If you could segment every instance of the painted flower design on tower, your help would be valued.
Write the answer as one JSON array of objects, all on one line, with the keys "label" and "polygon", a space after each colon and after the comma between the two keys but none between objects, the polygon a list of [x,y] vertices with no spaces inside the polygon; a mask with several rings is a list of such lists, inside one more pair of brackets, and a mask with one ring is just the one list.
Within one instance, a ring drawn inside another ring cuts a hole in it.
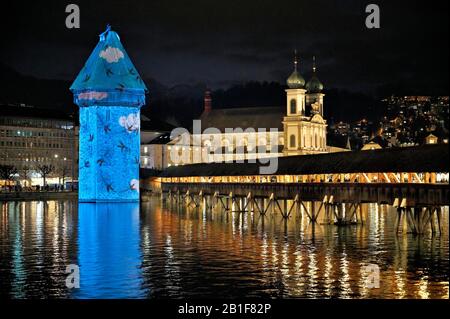
[{"label": "painted flower design on tower", "polygon": [[135,191],[139,191],[139,180],[135,179],[132,179],[130,182],[130,189]]},{"label": "painted flower design on tower", "polygon": [[120,49],[113,47],[107,47],[106,49],[101,51],[99,55],[100,57],[104,59],[109,63],[117,63],[120,59],[124,58],[124,54]]},{"label": "painted flower design on tower", "polygon": [[106,92],[88,91],[89,92],[80,93],[77,97],[81,100],[100,100],[104,99],[108,97],[108,95]]},{"label": "painted flower design on tower", "polygon": [[138,113],[131,113],[127,116],[121,116],[119,119],[119,124],[126,129],[128,133],[131,133],[135,131],[138,131],[140,127],[140,117]]}]

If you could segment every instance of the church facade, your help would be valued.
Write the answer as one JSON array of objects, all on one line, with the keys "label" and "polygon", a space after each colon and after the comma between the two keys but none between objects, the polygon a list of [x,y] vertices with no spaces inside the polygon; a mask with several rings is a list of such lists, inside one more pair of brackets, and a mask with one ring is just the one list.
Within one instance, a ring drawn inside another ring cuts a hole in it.
[{"label": "church facade", "polygon": [[[167,167],[194,163],[217,162],[230,162],[254,160],[274,157],[315,154],[342,151],[348,151],[345,149],[328,146],[326,137],[327,123],[323,116],[324,112],[324,102],[323,85],[317,75],[316,63],[314,58],[311,78],[307,82],[300,73],[298,59],[295,57],[293,73],[287,78],[286,101],[286,106],[264,107],[227,108],[216,109],[212,108],[212,99],[209,91],[205,92],[204,105],[204,110],[197,122],[201,125],[201,131],[192,130],[174,138],[164,147],[164,158],[161,167],[154,167],[160,169]],[[161,154],[152,154],[157,157]]]},{"label": "church facade", "polygon": [[287,84],[286,95],[287,99],[286,106],[286,115],[283,119],[284,142],[283,154],[287,156],[292,155],[315,154],[328,152],[326,140],[326,130],[327,124],[323,117],[323,108],[324,94],[322,93],[323,85],[319,80],[316,73],[315,58],[314,58],[312,78],[305,84],[304,77],[299,73],[297,58],[294,62],[294,70],[287,80]]}]

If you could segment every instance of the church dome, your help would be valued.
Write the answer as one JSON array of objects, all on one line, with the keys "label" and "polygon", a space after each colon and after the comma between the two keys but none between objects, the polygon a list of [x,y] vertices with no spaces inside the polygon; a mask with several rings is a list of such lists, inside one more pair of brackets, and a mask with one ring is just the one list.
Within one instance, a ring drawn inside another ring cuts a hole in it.
[{"label": "church dome", "polygon": [[296,70],[293,71],[293,72],[288,78],[286,82],[289,88],[292,89],[298,89],[303,88],[305,84],[305,80],[300,73]]},{"label": "church dome", "polygon": [[305,87],[309,94],[310,93],[319,93],[323,90],[324,86],[323,85],[318,78],[316,72],[316,65],[315,56],[313,56],[313,71],[311,79],[306,83],[306,87]]},{"label": "church dome", "polygon": [[286,81],[287,85],[290,89],[300,89],[304,88],[305,84],[305,80],[302,75],[298,72],[297,66],[298,64],[297,55],[297,51],[295,51],[294,54],[294,70],[291,75],[290,75]]},{"label": "church dome", "polygon": [[314,73],[310,80],[306,83],[306,89],[308,92],[309,93],[319,93],[323,90],[324,86],[323,85],[315,74]]}]

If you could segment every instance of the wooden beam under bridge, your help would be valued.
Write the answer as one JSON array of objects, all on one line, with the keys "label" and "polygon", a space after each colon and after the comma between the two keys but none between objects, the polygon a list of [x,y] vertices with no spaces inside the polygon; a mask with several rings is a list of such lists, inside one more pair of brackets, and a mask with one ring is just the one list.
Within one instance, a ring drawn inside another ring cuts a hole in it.
[{"label": "wooden beam under bridge", "polygon": [[189,190],[197,194],[201,191],[206,195],[211,195],[216,192],[221,196],[228,196],[232,192],[234,196],[245,197],[250,193],[255,197],[270,197],[270,194],[275,194],[278,200],[284,199],[293,200],[297,194],[304,201],[321,201],[326,196],[333,196],[335,202],[348,202],[392,204],[396,198],[407,198],[411,206],[420,205],[426,206],[430,205],[441,206],[449,205],[450,201],[450,192],[448,184],[401,183],[392,184],[388,183],[355,184],[349,183],[276,183],[262,184],[240,183],[162,183],[162,189],[164,193],[172,192],[173,193],[179,192],[185,194]]}]

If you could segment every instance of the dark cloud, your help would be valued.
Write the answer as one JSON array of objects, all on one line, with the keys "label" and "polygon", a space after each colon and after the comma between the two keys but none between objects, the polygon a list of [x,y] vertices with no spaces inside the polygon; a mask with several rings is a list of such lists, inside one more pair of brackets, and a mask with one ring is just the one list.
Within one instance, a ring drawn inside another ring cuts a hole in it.
[{"label": "dark cloud", "polygon": [[[366,1],[311,0],[307,1],[275,1],[271,0],[223,1],[198,0],[194,1],[130,1],[98,0],[94,1],[46,1],[13,4],[3,10],[2,29],[6,31],[0,56],[3,62],[23,73],[45,78],[74,79],[108,22],[119,32],[126,48],[141,73],[169,85],[182,83],[203,82],[213,86],[250,80],[283,81],[292,69],[292,50],[297,47],[302,59],[301,71],[310,74],[312,54],[317,56],[321,78],[327,86],[357,90],[373,91],[377,86],[389,83],[401,83],[405,86],[435,88],[437,92],[448,92],[448,1],[377,1],[381,8],[381,30],[368,30],[364,26]],[[69,30],[64,27],[65,5],[76,2],[81,7],[81,30]]]}]

